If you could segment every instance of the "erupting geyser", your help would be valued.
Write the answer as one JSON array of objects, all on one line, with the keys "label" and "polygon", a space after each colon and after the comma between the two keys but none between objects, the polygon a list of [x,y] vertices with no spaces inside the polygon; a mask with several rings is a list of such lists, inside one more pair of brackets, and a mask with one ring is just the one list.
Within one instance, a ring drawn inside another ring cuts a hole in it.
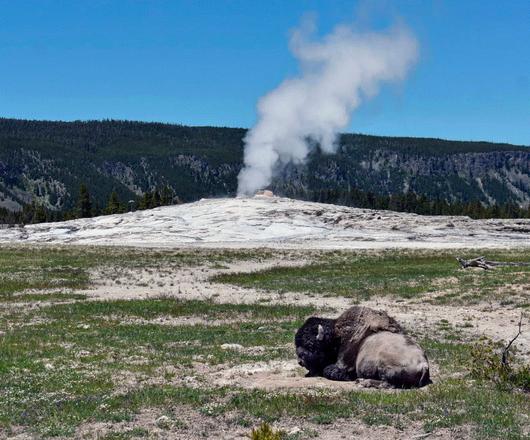
[{"label": "erupting geyser", "polygon": [[290,49],[299,62],[301,72],[299,76],[285,80],[275,89],[260,99],[257,106],[258,122],[248,133],[245,139],[244,166],[238,177],[238,195],[251,195],[270,184],[274,169],[290,162],[299,163],[304,161],[312,145],[318,144],[323,151],[329,153],[335,150],[336,135],[349,124],[352,111],[359,106],[363,99],[375,95],[381,82],[402,80],[417,59],[418,47],[417,41],[408,29],[402,25],[396,26],[385,32],[359,32],[352,26],[340,25],[319,41],[310,39],[315,27],[312,22],[308,22],[291,34]]}]

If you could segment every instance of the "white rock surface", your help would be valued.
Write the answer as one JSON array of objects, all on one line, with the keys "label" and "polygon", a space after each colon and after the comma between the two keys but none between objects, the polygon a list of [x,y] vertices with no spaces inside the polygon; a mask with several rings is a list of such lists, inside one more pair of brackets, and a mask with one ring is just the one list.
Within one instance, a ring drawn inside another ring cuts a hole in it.
[{"label": "white rock surface", "polygon": [[204,199],[197,202],[130,213],[56,223],[50,223],[0,229],[0,243],[40,243],[166,247],[196,246],[213,247],[236,247],[337,248],[433,248],[530,246],[530,219],[512,220],[473,220],[467,217],[426,216],[388,211],[378,211],[301,201],[284,198],[257,196],[252,198],[238,198]]},{"label": "white rock surface", "polygon": [[239,351],[244,349],[244,348],[241,344],[231,343],[226,343],[219,346],[224,350],[232,350]]}]

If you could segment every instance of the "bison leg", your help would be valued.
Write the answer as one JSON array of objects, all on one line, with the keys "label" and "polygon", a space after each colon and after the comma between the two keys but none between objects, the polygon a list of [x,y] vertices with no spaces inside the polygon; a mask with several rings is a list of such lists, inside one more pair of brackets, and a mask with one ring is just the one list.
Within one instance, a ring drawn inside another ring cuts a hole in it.
[{"label": "bison leg", "polygon": [[348,381],[355,380],[356,377],[354,373],[350,373],[345,369],[340,367],[335,364],[331,364],[324,368],[323,372],[323,376],[329,380],[342,381]]}]

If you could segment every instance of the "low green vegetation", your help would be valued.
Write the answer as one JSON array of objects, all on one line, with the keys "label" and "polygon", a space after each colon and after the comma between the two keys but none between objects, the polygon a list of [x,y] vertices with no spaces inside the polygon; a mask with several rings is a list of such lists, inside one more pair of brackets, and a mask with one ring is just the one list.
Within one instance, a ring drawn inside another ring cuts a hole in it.
[{"label": "low green vegetation", "polygon": [[0,247],[0,302],[18,300],[12,295],[32,289],[32,293],[41,291],[47,293],[47,297],[43,296],[37,299],[54,299],[49,293],[50,289],[61,290],[83,289],[89,287],[89,275],[91,270],[98,268],[102,269],[109,268],[116,274],[122,269],[143,268],[154,270],[202,265],[212,262],[216,264],[225,263],[242,259],[266,259],[272,257],[272,252],[264,250],[258,252],[250,250],[190,251],[182,250],[166,251],[74,246],[43,246],[39,247]]},{"label": "low green vegetation", "polygon": [[[333,423],[336,419],[354,417],[370,425],[406,426],[411,420],[420,420],[427,432],[438,428],[471,425],[479,438],[520,438],[524,414],[530,411],[530,402],[525,394],[509,392],[484,379],[471,384],[466,377],[471,354],[468,344],[423,338],[421,342],[430,357],[448,377],[423,390],[402,391],[398,393],[359,391],[336,393],[270,392],[211,386],[188,387],[178,379],[193,374],[193,363],[234,365],[242,363],[292,357],[292,335],[301,322],[300,318],[315,311],[309,308],[258,306],[250,317],[263,321],[272,316],[286,320],[267,326],[247,319],[248,306],[180,303],[178,313],[167,300],[131,301],[131,308],[119,307],[115,310],[100,302],[62,305],[42,310],[43,323],[16,328],[3,336],[0,348],[0,392],[4,398],[0,404],[0,427],[25,426],[45,436],[71,436],[78,425],[88,421],[128,421],[143,408],[161,408],[178,403],[188,405],[202,412],[205,417],[216,417],[235,412],[253,420],[278,421],[289,413],[317,424]],[[174,315],[200,316],[205,307],[210,307],[212,319],[229,315],[235,319],[233,324],[212,326],[200,325],[167,326],[151,324],[128,324],[124,318],[138,315],[137,310],[144,308],[149,311],[139,316]],[[140,379],[133,388],[118,392],[123,377],[164,379],[165,385],[143,385]],[[243,350],[222,350],[221,343],[240,344]],[[245,350],[257,346],[263,349],[257,353]],[[460,378],[450,379],[456,373],[460,373]]]},{"label": "low green vegetation", "polygon": [[500,346],[489,339],[484,339],[479,341],[472,347],[470,365],[470,372],[472,377],[479,380],[485,380],[495,383],[498,387],[509,390],[514,388],[518,388],[530,393],[530,364],[526,364],[520,365],[512,361],[509,351],[506,362],[502,362],[502,352],[504,347]]},{"label": "low green vegetation", "polygon": [[210,301],[191,300],[183,301],[170,298],[156,298],[151,300],[124,300],[94,301],[81,303],[77,302],[66,305],[60,308],[52,308],[43,310],[42,315],[55,319],[67,318],[81,320],[89,318],[94,321],[106,316],[111,316],[117,320],[134,317],[150,319],[162,316],[171,317],[202,316],[213,323],[217,320],[222,320],[238,318],[271,320],[284,318],[301,319],[305,317],[315,309],[311,307],[302,307],[291,305],[273,305],[214,303]]},{"label": "low green vegetation", "polygon": [[[0,306],[0,437],[23,431],[33,436],[71,438],[86,424],[104,422],[116,428],[101,438],[120,439],[150,437],[150,427],[138,425],[137,414],[147,410],[167,416],[158,422],[157,429],[185,436],[194,429],[194,420],[185,419],[190,412],[215,423],[231,423],[243,428],[255,439],[301,439],[325,425],[352,418],[369,426],[392,426],[403,431],[414,423],[422,434],[445,428],[475,438],[516,439],[527,438],[530,407],[523,366],[510,378],[510,386],[499,386],[499,381],[482,369],[491,353],[476,347],[466,334],[467,326],[456,327],[443,318],[433,322],[430,329],[417,329],[414,333],[435,367],[434,384],[419,390],[285,390],[269,391],[214,384],[210,373],[242,365],[294,359],[293,334],[307,316],[327,311],[293,304],[235,304],[164,297],[127,300],[90,300],[78,291],[90,286],[90,271],[104,268],[110,276],[121,268],[160,270],[173,267],[201,266],[222,268],[238,259],[266,260],[271,257],[270,251],[155,251],[82,248],[0,248],[0,278],[4,280]],[[448,287],[492,299],[497,288],[511,282],[516,287],[528,282],[526,268],[505,268],[494,271],[501,284],[496,284],[488,272],[461,272],[449,254],[389,252],[381,255],[338,252],[323,255],[305,254],[316,262],[307,268],[275,269],[259,273],[220,277],[224,280],[254,287],[261,284],[271,291],[302,291],[314,295],[345,295],[359,300],[379,294],[381,289],[403,301],[412,301]],[[305,428],[294,437],[275,427],[288,419]],[[527,261],[530,255],[522,252],[488,254],[488,258]],[[443,301],[460,304],[463,295]]]},{"label": "low green vegetation", "polygon": [[1,302],[8,303],[10,302],[15,303],[42,302],[63,302],[73,300],[82,300],[87,298],[85,294],[70,293],[66,291],[59,291],[61,292],[41,293],[25,293],[14,295],[6,295],[1,298]]},{"label": "low green vegetation", "polygon": [[[140,391],[136,394],[113,397],[122,377],[160,377],[169,382],[180,380],[182,374],[193,374],[193,362],[227,365],[264,360],[289,358],[292,354],[292,335],[305,317],[315,311],[309,307],[281,306],[257,306],[204,303],[198,301],[178,302],[165,299],[148,300],[107,302],[78,302],[60,305],[25,314],[25,322],[40,319],[32,325],[21,325],[5,331],[0,344],[0,394],[4,397],[0,405],[0,426],[24,425],[48,436],[73,434],[76,425],[87,420],[110,420],[130,418],[138,405],[143,406],[159,398],[157,389]],[[207,309],[209,321],[231,317],[234,322],[225,324],[165,325],[133,321],[135,317],[150,318],[158,316],[202,316]],[[225,349],[222,344],[238,344],[242,349]]]},{"label": "low green vegetation", "polygon": [[[316,424],[330,424],[339,419],[354,417],[369,425],[382,426],[393,426],[403,429],[413,421],[421,421],[425,432],[430,432],[438,428],[451,428],[468,425],[476,438],[522,439],[522,424],[524,420],[524,412],[529,410],[527,397],[520,395],[501,394],[494,389],[479,385],[471,386],[464,381],[453,379],[432,385],[428,391],[413,390],[396,393],[356,391],[332,395],[328,394],[270,394],[262,391],[246,392],[239,394],[228,403],[230,407],[245,409],[254,416],[264,420],[275,421],[287,414],[293,414],[313,420]],[[520,410],[514,412],[515,407]]]},{"label": "low green vegetation", "polygon": [[264,422],[257,428],[252,429],[250,436],[250,440],[281,440],[285,437],[281,431],[275,430],[268,423]]},{"label": "low green vegetation", "polygon": [[[528,300],[527,293],[520,287],[530,285],[530,267],[500,267],[492,271],[461,270],[455,259],[455,254],[446,252],[427,252],[393,251],[376,254],[368,254],[360,252],[341,252],[327,253],[314,263],[300,267],[278,267],[258,272],[222,274],[213,278],[213,281],[272,291],[288,292],[306,292],[312,294],[349,297],[357,301],[365,300],[375,296],[391,296],[403,299],[422,299],[438,304],[447,304],[451,305],[475,303],[490,299],[508,299],[514,303],[525,304]],[[500,252],[496,251],[487,253],[489,260],[514,261],[530,262],[530,254],[528,250]],[[470,258],[469,251],[462,251],[459,255]]]},{"label": "low green vegetation", "polygon": [[84,252],[77,252],[73,251],[63,252],[57,249],[44,248],[40,249],[11,248],[13,249],[0,248],[0,300],[9,299],[13,293],[29,289],[40,290],[62,288],[72,289],[86,287],[88,280],[87,268],[96,264],[96,260],[91,258]]}]

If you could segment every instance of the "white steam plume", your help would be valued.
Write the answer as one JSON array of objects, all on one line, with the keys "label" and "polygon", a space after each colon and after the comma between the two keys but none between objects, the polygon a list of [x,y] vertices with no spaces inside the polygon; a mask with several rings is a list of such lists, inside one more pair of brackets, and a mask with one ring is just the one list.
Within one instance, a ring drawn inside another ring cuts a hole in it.
[{"label": "white steam plume", "polygon": [[418,51],[417,39],[403,26],[397,26],[385,32],[360,33],[350,26],[340,25],[320,41],[314,41],[310,39],[315,26],[306,26],[294,31],[290,41],[290,49],[299,62],[301,71],[299,76],[285,80],[275,89],[260,99],[258,103],[258,122],[245,136],[244,167],[238,177],[238,195],[251,195],[270,184],[274,169],[290,162],[299,163],[304,161],[312,144],[318,143],[323,151],[330,153],[335,150],[335,140],[338,133],[349,124],[352,111],[360,105],[362,99],[377,94],[379,83],[404,79],[408,70],[416,62]]}]

